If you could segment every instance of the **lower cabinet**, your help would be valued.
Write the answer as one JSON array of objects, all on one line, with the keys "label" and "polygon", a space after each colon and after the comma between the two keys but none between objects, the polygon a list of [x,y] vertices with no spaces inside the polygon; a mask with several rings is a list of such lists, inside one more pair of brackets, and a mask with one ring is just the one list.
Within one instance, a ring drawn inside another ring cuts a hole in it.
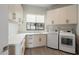
[{"label": "lower cabinet", "polygon": [[26,35],[26,39],[25,44],[26,48],[31,48],[35,47],[46,46],[46,35],[44,34],[35,34],[31,35]]},{"label": "lower cabinet", "polygon": [[42,46],[46,46],[46,35],[42,34],[40,35],[39,36],[39,45]]}]

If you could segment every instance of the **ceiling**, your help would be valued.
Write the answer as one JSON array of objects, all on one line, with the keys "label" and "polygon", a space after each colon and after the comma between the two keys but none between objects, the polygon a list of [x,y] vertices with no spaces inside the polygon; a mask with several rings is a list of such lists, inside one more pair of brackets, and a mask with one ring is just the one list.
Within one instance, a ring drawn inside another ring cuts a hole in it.
[{"label": "ceiling", "polygon": [[39,7],[47,9],[53,9],[63,7],[71,4],[23,4],[23,6],[30,6]]},{"label": "ceiling", "polygon": [[48,8],[52,6],[54,4],[28,4],[28,5],[40,7]]}]

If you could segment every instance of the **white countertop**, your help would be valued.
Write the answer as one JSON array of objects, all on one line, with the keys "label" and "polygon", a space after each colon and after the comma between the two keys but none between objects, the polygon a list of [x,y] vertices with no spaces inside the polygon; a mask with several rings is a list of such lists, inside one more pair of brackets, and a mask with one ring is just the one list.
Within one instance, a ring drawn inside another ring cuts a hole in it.
[{"label": "white countertop", "polygon": [[22,34],[28,35],[39,34],[48,34],[48,32],[27,32],[25,33],[19,33],[19,35],[24,35]]}]

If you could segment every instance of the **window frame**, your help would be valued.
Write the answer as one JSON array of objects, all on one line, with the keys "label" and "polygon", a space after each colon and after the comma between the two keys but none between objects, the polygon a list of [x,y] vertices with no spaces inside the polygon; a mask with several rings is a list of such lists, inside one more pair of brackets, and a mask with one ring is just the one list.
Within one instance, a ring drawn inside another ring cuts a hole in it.
[{"label": "window frame", "polygon": [[[26,18],[26,30],[43,30],[45,29],[45,15],[43,15],[44,19],[44,23],[40,22],[42,23],[38,22],[38,24],[36,18],[38,17],[35,17],[35,22],[27,22],[27,15]],[[34,23],[35,29],[31,28]],[[30,14],[26,14],[29,15],[33,15],[38,16],[40,15]],[[31,29],[28,29],[27,25],[28,27],[28,23],[30,27],[29,28]],[[42,16],[42,15],[41,14],[41,16]],[[37,24],[37,25],[36,26],[36,24]],[[42,26],[41,27],[41,25],[42,25]],[[41,28],[42,28],[43,29],[41,29]]]}]

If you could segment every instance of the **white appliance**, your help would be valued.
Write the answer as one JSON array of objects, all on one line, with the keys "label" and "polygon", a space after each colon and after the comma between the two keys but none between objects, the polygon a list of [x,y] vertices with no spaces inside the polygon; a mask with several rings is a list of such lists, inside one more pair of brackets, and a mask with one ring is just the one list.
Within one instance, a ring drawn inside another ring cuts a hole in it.
[{"label": "white appliance", "polygon": [[64,52],[74,53],[75,55],[75,34],[71,33],[73,32],[68,32],[60,31],[59,42],[59,50],[66,51]]},{"label": "white appliance", "polygon": [[54,32],[49,32],[47,36],[47,45],[48,47],[58,49],[58,32],[56,31],[52,31]]}]

